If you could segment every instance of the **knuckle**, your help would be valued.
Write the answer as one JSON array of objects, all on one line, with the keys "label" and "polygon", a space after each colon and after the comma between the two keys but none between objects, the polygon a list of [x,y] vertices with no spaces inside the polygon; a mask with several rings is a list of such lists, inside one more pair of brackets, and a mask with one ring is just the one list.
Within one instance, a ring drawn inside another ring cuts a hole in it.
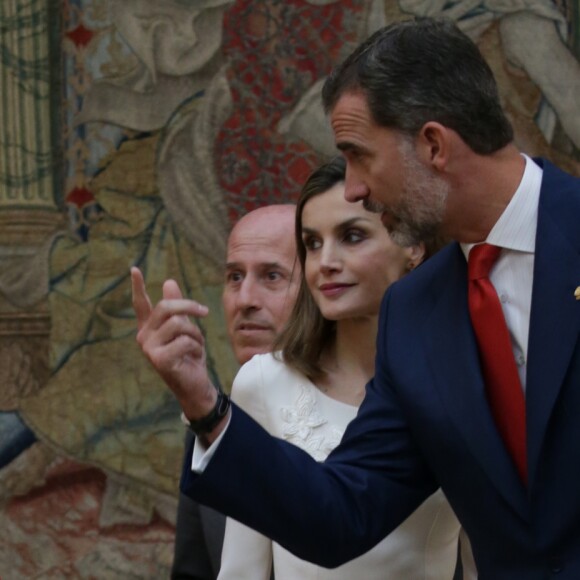
[{"label": "knuckle", "polygon": [[162,317],[168,317],[170,314],[170,309],[168,303],[166,299],[163,299],[158,303],[157,308],[159,312]]},{"label": "knuckle", "polygon": [[146,352],[148,358],[152,364],[156,367],[161,366],[162,361],[162,357],[156,352]]}]

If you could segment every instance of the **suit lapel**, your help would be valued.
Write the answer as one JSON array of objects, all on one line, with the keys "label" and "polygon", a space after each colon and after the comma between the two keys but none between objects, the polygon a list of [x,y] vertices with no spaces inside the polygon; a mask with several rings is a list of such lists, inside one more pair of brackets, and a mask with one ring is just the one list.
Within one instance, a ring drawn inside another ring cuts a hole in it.
[{"label": "suit lapel", "polygon": [[451,266],[445,269],[445,275],[440,281],[440,287],[433,289],[437,296],[437,302],[426,320],[423,335],[428,358],[435,372],[433,378],[452,420],[463,436],[474,456],[481,465],[488,477],[509,503],[523,518],[527,518],[527,506],[525,492],[509,455],[497,430],[487,402],[474,335],[469,317],[467,301],[467,273],[466,262],[459,245],[455,244],[453,248],[449,248]]},{"label": "suit lapel", "polygon": [[580,200],[578,182],[545,162],[540,199],[536,244],[528,354],[526,393],[529,473],[531,486],[535,476],[548,423],[563,382],[575,346],[579,338],[580,320],[580,301],[575,300],[573,293],[580,284]]}]

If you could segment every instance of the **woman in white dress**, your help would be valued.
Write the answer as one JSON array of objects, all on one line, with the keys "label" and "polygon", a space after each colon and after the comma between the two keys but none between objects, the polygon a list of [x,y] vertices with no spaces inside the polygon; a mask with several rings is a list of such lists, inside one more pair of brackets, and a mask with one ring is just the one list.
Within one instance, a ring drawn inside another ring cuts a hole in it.
[{"label": "woman in white dress", "polygon": [[[274,435],[294,443],[322,462],[339,442],[348,423],[353,419],[364,396],[364,386],[373,375],[378,316],[381,299],[388,286],[420,263],[426,250],[422,245],[402,248],[392,242],[377,213],[368,212],[360,203],[349,203],[344,198],[345,161],[338,158],[313,173],[305,184],[297,206],[296,231],[298,254],[302,267],[301,287],[289,324],[278,341],[276,354],[257,355],[242,367],[234,382],[231,398]],[[264,536],[228,517],[219,580],[269,580],[273,563],[275,580],[452,580],[455,571],[460,525],[440,489],[429,498],[402,524],[369,552],[335,569],[326,569],[299,559]]]}]

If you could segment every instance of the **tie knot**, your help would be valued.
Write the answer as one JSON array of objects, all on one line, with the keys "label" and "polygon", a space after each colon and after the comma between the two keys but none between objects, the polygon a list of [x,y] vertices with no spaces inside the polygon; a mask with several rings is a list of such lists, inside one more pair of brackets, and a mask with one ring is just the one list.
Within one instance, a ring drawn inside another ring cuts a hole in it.
[{"label": "tie knot", "polygon": [[491,270],[501,251],[500,247],[495,246],[485,243],[474,246],[469,253],[468,262],[468,276],[469,280],[474,280],[488,277]]}]

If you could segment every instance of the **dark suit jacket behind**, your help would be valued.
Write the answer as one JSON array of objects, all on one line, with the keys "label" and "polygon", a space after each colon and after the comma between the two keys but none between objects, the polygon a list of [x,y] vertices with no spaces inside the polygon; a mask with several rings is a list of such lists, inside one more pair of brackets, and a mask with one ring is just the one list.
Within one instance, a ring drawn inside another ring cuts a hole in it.
[{"label": "dark suit jacket behind", "polygon": [[[177,517],[174,558],[171,574],[171,580],[215,580],[219,572],[225,527],[225,516],[210,508],[199,504],[181,492],[179,499]],[[186,438],[186,445],[189,446],[193,440],[192,434],[188,431]]]},{"label": "dark suit jacket behind", "polygon": [[[466,263],[458,244],[452,244],[389,289],[381,308],[375,377],[367,386],[367,394],[356,419],[349,426],[341,444],[321,467],[291,444],[271,438],[241,410],[234,408],[229,428],[202,477],[192,473],[186,462],[181,490],[274,538],[299,556],[331,567],[367,551],[418,506],[440,484],[471,539],[480,580],[578,580],[580,576],[580,303],[573,295],[580,282],[580,181],[544,162],[537,231],[526,382],[528,485],[524,488],[496,429],[486,400],[475,340],[468,313]],[[235,477],[236,486],[227,485]]]}]

